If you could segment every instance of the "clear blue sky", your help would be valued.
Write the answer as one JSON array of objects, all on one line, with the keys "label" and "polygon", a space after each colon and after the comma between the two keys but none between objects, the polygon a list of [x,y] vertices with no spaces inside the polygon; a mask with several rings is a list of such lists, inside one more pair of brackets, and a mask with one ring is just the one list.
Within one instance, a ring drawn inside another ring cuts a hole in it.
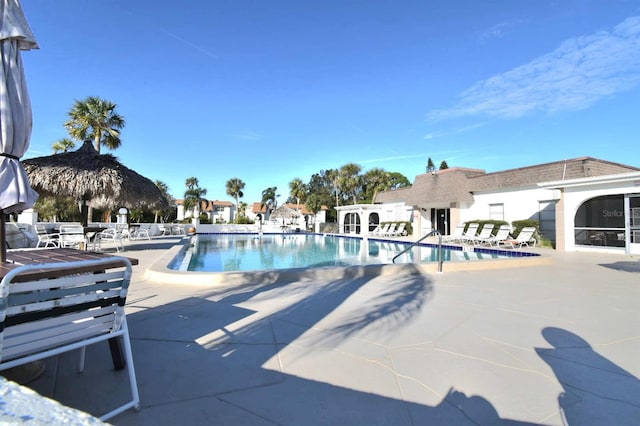
[{"label": "clear blue sky", "polygon": [[28,157],[52,154],[52,143],[68,135],[62,125],[74,100],[96,95],[116,103],[127,123],[122,135],[122,148],[112,152],[127,166],[154,180],[163,180],[177,199],[183,197],[187,177],[197,176],[209,199],[232,200],[225,193],[225,181],[236,176],[246,183],[244,202],[260,201],[263,189],[276,185],[282,201],[289,196],[288,183],[296,176],[307,182],[313,173],[354,161],[366,170],[377,167],[402,173],[411,180],[424,171],[429,156],[437,166],[445,159],[449,166],[481,168],[489,172],[582,156],[590,156],[640,167],[640,0],[563,1],[349,0],[190,1],[136,0],[22,0],[23,9],[41,48],[23,54],[34,113],[34,128]]}]

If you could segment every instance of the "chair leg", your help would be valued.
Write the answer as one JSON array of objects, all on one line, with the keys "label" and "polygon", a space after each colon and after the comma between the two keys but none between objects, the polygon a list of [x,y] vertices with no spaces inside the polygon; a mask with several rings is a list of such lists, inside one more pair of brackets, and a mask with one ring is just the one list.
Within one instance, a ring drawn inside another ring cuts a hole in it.
[{"label": "chair leg", "polygon": [[132,399],[131,401],[116,409],[100,417],[100,421],[105,421],[121,413],[130,408],[138,410],[140,409],[140,401],[134,365],[127,324],[125,320],[122,326],[124,330],[121,342],[123,343],[129,380],[131,389]]},{"label": "chair leg", "polygon": [[80,356],[79,361],[78,370],[81,374],[84,370],[85,359],[86,351],[86,346],[84,346],[80,348]]}]

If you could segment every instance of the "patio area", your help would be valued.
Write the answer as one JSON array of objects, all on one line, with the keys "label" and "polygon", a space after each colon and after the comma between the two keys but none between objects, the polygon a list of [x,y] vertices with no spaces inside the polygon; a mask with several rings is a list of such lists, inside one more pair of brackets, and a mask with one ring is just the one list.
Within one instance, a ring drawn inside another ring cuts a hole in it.
[{"label": "patio area", "polygon": [[[544,249],[534,249],[551,257],[553,262],[515,268],[419,274],[409,268],[400,275],[359,276],[350,269],[343,277],[321,280],[274,281],[241,285],[199,286],[148,281],[144,271],[181,237],[171,237],[131,243],[122,254],[138,259],[126,303],[142,410],[126,412],[110,420],[114,425],[336,425],[527,424],[562,425],[607,424],[628,425],[640,423],[640,257],[592,253],[558,253]],[[48,360],[45,374],[28,386],[69,406],[96,414],[120,400],[119,394],[128,392],[123,370],[114,373],[107,344],[88,348],[85,373],[76,373],[77,354],[73,352]]]}]

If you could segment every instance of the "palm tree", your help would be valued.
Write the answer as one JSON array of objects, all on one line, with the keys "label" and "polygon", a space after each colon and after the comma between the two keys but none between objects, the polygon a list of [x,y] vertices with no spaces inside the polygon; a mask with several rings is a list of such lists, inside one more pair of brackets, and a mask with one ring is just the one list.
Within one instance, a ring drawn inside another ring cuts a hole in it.
[{"label": "palm tree", "polygon": [[296,178],[289,183],[290,192],[292,197],[296,198],[297,202],[297,209],[299,210],[300,201],[302,198],[303,202],[306,195],[306,186],[300,178]]},{"label": "palm tree", "polygon": [[262,196],[261,207],[267,205],[267,212],[277,209],[277,196],[276,192],[278,187],[270,187],[262,191]]},{"label": "palm tree", "polygon": [[63,124],[73,138],[81,141],[88,140],[92,140],[96,151],[100,154],[100,149],[103,145],[110,149],[116,149],[121,145],[120,134],[120,130],[125,126],[125,119],[115,111],[116,104],[98,97],[89,96],[83,101],[76,100],[68,114],[69,120]]},{"label": "palm tree", "polygon": [[54,151],[54,155],[60,152],[65,152],[65,153],[70,149],[74,148],[76,143],[72,140],[68,138],[62,138],[53,144],[52,147]]},{"label": "palm tree", "polygon": [[373,202],[378,192],[390,189],[390,177],[388,172],[380,168],[374,168],[367,171],[363,176],[363,182],[364,202],[369,204]]},{"label": "palm tree", "polygon": [[199,212],[197,212],[200,203],[203,199],[203,196],[207,194],[207,190],[199,187],[198,179],[194,177],[189,177],[191,178],[187,178],[185,183],[187,187],[184,196],[184,205],[185,213],[190,210],[193,210],[193,216],[198,218]]},{"label": "palm tree", "polygon": [[338,180],[341,188],[347,195],[352,197],[354,206],[357,202],[357,197],[358,191],[360,184],[360,178],[359,174],[361,170],[361,166],[354,163],[347,163],[340,168],[338,174]]},{"label": "palm tree", "polygon": [[[169,193],[169,188],[167,184],[159,180],[155,180],[155,184],[160,190],[163,195],[169,203],[170,207],[174,205],[175,201]],[[158,218],[164,211],[160,209],[156,209],[154,212],[154,223],[158,223]]]},{"label": "palm tree", "polygon": [[239,207],[239,198],[243,198],[243,191],[245,184],[241,179],[237,178],[232,178],[226,182],[226,192],[228,196],[234,197],[236,206],[236,218],[235,222],[238,223],[238,216],[240,212]]}]

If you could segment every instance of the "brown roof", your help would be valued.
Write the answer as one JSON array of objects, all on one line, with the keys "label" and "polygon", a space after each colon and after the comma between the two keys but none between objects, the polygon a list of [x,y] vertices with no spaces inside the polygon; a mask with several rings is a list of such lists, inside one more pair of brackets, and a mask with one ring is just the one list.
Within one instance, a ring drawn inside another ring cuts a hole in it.
[{"label": "brown roof", "polygon": [[581,157],[572,159],[489,173],[478,169],[452,168],[425,174],[417,175],[412,187],[382,192],[377,195],[374,201],[380,203],[404,202],[408,205],[422,205],[431,203],[462,202],[472,202],[472,191],[487,191],[506,188],[535,187],[537,183],[551,181],[620,174],[640,171],[640,168],[625,165],[589,157]]},{"label": "brown roof", "polygon": [[482,191],[498,189],[530,186],[534,187],[541,182],[564,180],[619,174],[640,171],[639,168],[589,157],[581,157],[572,159],[490,173],[474,178],[471,185],[471,191]]},{"label": "brown roof", "polygon": [[252,206],[252,212],[257,214],[258,213],[266,213],[267,209],[267,205],[259,202],[254,202]]},{"label": "brown roof", "polygon": [[233,203],[228,201],[210,200],[206,200],[201,203],[201,211],[212,211],[217,207],[233,207],[234,205]]},{"label": "brown roof", "polygon": [[464,201],[469,202],[473,201],[470,191],[469,179],[486,173],[482,170],[463,168],[451,168],[431,173],[427,173],[416,176],[412,187],[377,193],[375,202],[389,203],[394,202],[404,202],[409,205],[422,205],[430,203],[447,203]]}]

